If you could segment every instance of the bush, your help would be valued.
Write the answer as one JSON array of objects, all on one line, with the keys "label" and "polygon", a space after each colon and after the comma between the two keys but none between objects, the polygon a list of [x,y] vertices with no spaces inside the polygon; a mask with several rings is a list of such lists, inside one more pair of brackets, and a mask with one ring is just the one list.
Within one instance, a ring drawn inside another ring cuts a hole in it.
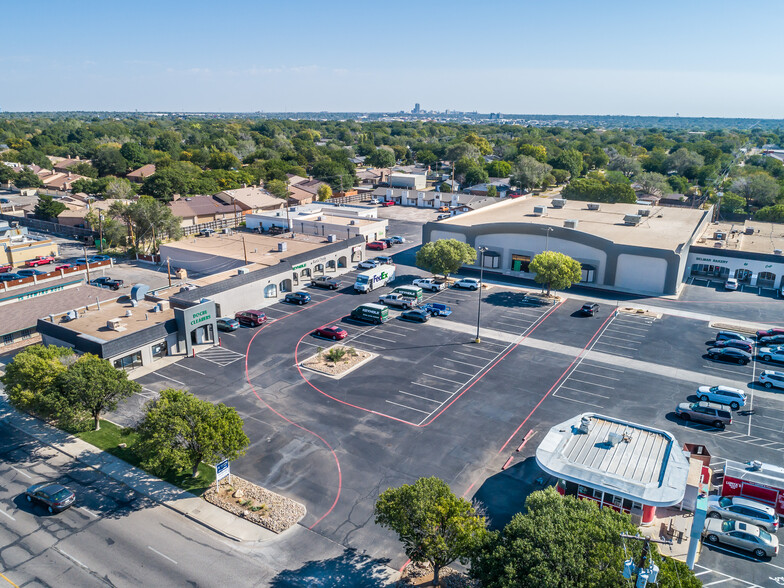
[{"label": "bush", "polygon": [[324,356],[326,360],[333,363],[337,363],[343,359],[348,353],[346,349],[338,347],[334,347],[327,352]]}]

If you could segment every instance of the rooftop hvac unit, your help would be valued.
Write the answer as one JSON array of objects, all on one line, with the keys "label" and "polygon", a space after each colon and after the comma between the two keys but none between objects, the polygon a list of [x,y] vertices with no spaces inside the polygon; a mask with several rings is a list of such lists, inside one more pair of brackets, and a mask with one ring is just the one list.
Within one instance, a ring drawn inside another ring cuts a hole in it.
[{"label": "rooftop hvac unit", "polygon": [[724,243],[721,241],[716,241],[714,244],[714,248],[722,248]]},{"label": "rooftop hvac unit", "polygon": [[139,283],[134,285],[131,290],[131,295],[130,293],[131,300],[144,300],[145,296],[149,291],[149,285]]},{"label": "rooftop hvac unit", "polygon": [[323,216],[318,216],[317,219],[317,221],[322,222],[324,220]]},{"label": "rooftop hvac unit", "polygon": [[638,209],[638,215],[642,217],[648,217],[650,214],[650,210],[648,209]]},{"label": "rooftop hvac unit", "polygon": [[751,461],[747,462],[750,467],[750,469],[754,471],[758,471],[762,470],[763,466],[763,462],[756,460]]},{"label": "rooftop hvac unit", "polygon": [[748,235],[753,235],[755,231],[753,227],[749,226],[750,227],[745,227],[745,234]]},{"label": "rooftop hvac unit", "polygon": [[159,307],[160,311],[164,311],[169,309],[170,308],[170,304],[169,300],[163,300],[158,302],[157,306]]},{"label": "rooftop hvac unit", "polygon": [[617,445],[622,442],[624,438],[623,434],[616,432],[610,432],[606,442],[609,446],[613,447]]},{"label": "rooftop hvac unit", "polygon": [[77,319],[78,317],[78,311],[76,310],[71,310],[67,312],[65,316],[68,321],[72,321]]},{"label": "rooftop hvac unit", "polygon": [[600,210],[600,204],[598,203],[589,203],[587,206],[589,211],[590,210],[596,211]]},{"label": "rooftop hvac unit", "polygon": [[131,309],[127,309],[125,312],[125,317],[132,317],[132,311]]},{"label": "rooftop hvac unit", "polygon": [[349,223],[351,225],[356,225],[356,220],[350,220]]},{"label": "rooftop hvac unit", "polygon": [[774,252],[772,252],[776,255],[782,255],[782,249],[774,249]]},{"label": "rooftop hvac unit", "polygon": [[327,240],[329,243],[333,243],[337,241],[337,238],[335,234],[330,234],[327,236]]},{"label": "rooftop hvac unit", "polygon": [[534,206],[533,211],[534,215],[541,216],[547,215],[546,214],[546,206],[540,205],[536,205],[538,206]]},{"label": "rooftop hvac unit", "polygon": [[642,217],[639,215],[631,214],[629,214],[624,216],[624,223],[628,225],[639,225],[641,221]]},{"label": "rooftop hvac unit", "polygon": [[581,433],[586,434],[590,432],[591,426],[591,421],[590,417],[583,416],[579,425],[578,430]]},{"label": "rooftop hvac unit", "polygon": [[714,239],[719,240],[724,240],[726,237],[726,233],[725,233],[721,231],[717,231],[715,232],[714,233]]},{"label": "rooftop hvac unit", "polygon": [[553,207],[556,208],[562,208],[566,205],[566,200],[561,198],[562,199],[552,199],[551,202]]},{"label": "rooftop hvac unit", "polygon": [[283,252],[287,251],[287,243],[285,242],[278,242],[278,252]]},{"label": "rooftop hvac unit", "polygon": [[237,275],[242,275],[246,274],[250,272],[249,268],[243,267],[237,269]]},{"label": "rooftop hvac unit", "polygon": [[118,331],[122,330],[121,322],[121,318],[114,318],[107,320],[107,328],[111,330]]},{"label": "rooftop hvac unit", "polygon": [[576,229],[579,223],[578,219],[568,219],[564,221],[564,226],[565,228]]}]

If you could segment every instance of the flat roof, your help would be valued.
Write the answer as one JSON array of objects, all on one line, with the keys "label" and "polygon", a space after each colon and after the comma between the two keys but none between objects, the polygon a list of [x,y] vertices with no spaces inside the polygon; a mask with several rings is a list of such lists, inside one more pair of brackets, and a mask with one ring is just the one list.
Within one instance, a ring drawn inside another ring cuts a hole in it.
[{"label": "flat roof", "polygon": [[[177,266],[177,257],[169,252],[173,249],[203,253],[205,261],[211,257],[225,257],[244,261],[244,250],[247,250],[248,264],[257,264],[261,267],[266,267],[278,264],[281,259],[289,258],[295,255],[312,251],[321,247],[328,243],[326,237],[311,235],[295,234],[293,238],[284,238],[249,232],[234,232],[230,235],[222,234],[214,234],[209,237],[199,237],[193,236],[177,241],[167,243],[163,245],[170,257],[173,265]],[[286,244],[287,251],[278,252],[278,246],[281,242]],[[243,236],[245,244],[243,249]]]},{"label": "flat roof", "polygon": [[[118,299],[101,304],[101,308],[97,309],[95,303],[84,313],[79,313],[79,317],[75,320],[61,323],[64,313],[58,313],[54,322],[73,331],[88,335],[102,341],[110,341],[147,328],[174,318],[174,310],[170,308],[160,312],[153,312],[156,302],[140,300],[135,308],[128,297],[124,296]],[[121,330],[117,331],[107,327],[107,321],[116,318],[120,319]],[[131,311],[131,316],[126,316],[127,311]]]},{"label": "flat roof", "polygon": [[[708,224],[696,244],[708,247],[715,247],[716,251],[729,250],[767,254],[774,254],[775,249],[784,250],[784,225],[780,224],[745,220],[747,221],[736,223],[721,222]],[[720,240],[715,238],[717,232],[723,233],[725,238]],[[753,230],[752,234],[746,234],[747,229]],[[716,243],[721,243],[721,247],[716,247]]]},{"label": "flat roof", "polygon": [[[688,242],[707,211],[696,209],[617,203],[599,203],[599,210],[589,210],[587,201],[565,201],[565,206],[561,208],[554,207],[550,198],[523,197],[503,200],[497,203],[438,222],[440,226],[468,227],[485,224],[510,223],[563,227],[566,220],[578,220],[578,226],[573,230],[601,237],[618,244],[653,247],[659,249],[665,248],[675,251],[679,246]],[[636,215],[641,210],[648,210],[649,216],[643,216],[639,225],[627,225],[624,221],[625,215]],[[541,216],[534,213],[535,206],[546,206],[546,214]]]},{"label": "flat roof", "polygon": [[[593,413],[583,413],[551,428],[537,449],[536,460],[542,469],[555,476],[645,504],[657,506],[667,506],[679,503],[684,496],[689,469],[689,462],[674,437],[666,431]],[[584,418],[588,419],[589,425],[587,433],[580,428]],[[620,440],[614,444],[610,442],[611,434],[617,435]]]},{"label": "flat roof", "polygon": [[784,489],[784,468],[771,464],[761,463],[759,469],[755,469],[752,462],[739,462],[731,460],[727,460],[725,464],[725,476],[729,476],[735,478],[763,484],[781,489]]}]

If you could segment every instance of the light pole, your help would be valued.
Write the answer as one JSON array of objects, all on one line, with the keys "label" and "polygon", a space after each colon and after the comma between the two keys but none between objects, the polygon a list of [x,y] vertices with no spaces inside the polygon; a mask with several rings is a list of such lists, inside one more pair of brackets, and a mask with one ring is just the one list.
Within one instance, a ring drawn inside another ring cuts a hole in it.
[{"label": "light pole", "polygon": [[549,251],[549,236],[550,232],[554,230],[553,227],[542,227],[544,228],[542,229],[546,231],[546,242],[545,251]]},{"label": "light pole", "polygon": [[483,280],[484,255],[487,250],[487,247],[479,247],[478,251],[480,254],[480,273],[479,290],[478,288],[479,296],[479,300],[477,316],[477,326],[475,342],[477,344],[481,342],[480,337],[480,327],[481,307]]}]

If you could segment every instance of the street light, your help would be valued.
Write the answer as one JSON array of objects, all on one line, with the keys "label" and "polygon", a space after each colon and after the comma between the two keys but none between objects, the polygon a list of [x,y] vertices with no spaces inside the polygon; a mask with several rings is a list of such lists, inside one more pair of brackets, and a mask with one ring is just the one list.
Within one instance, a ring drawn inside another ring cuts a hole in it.
[{"label": "street light", "polygon": [[484,255],[487,250],[487,247],[479,247],[477,251],[481,254],[480,257],[480,275],[479,290],[479,300],[477,316],[477,326],[475,342],[477,344],[481,342],[480,337],[480,327],[481,305],[482,296],[483,280]]},{"label": "street light", "polygon": [[543,227],[543,230],[546,231],[546,244],[545,251],[549,251],[549,236],[550,232],[554,230],[553,227]]}]

